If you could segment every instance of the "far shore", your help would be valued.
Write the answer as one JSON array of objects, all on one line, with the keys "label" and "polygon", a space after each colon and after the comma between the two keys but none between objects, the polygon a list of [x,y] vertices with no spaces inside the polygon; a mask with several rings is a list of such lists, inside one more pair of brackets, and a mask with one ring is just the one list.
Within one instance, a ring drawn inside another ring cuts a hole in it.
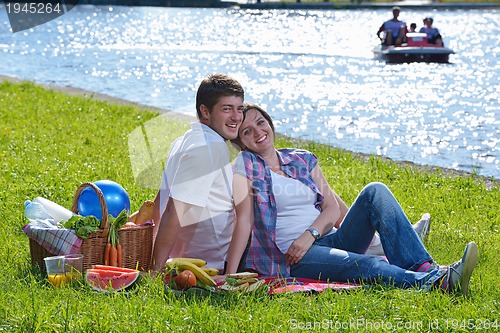
[{"label": "far shore", "polygon": [[[41,84],[32,82],[47,89],[68,94],[94,98],[116,104],[129,105],[142,109],[156,112],[167,115],[173,119],[189,122],[197,120],[195,116],[191,116],[173,111],[154,107],[103,94],[69,86],[60,86],[49,84]],[[486,188],[491,189],[495,184],[500,186],[500,179],[495,179],[491,176],[484,176],[465,171],[429,165],[423,165],[408,161],[393,160],[384,156],[377,155],[377,157],[384,161],[391,161],[403,167],[414,168],[427,172],[432,173],[439,171],[444,175],[448,176],[473,177],[476,179],[484,181]],[[7,81],[18,83],[27,82],[17,78],[0,74],[0,82]],[[361,159],[368,160],[374,155],[354,152],[341,148],[340,149],[349,152]]]},{"label": "far shore", "polygon": [[389,9],[396,5],[406,9],[494,9],[500,6],[497,2],[441,2],[429,0],[397,1],[371,2],[373,1],[352,1],[348,0],[342,1],[325,1],[321,2],[297,1],[268,1],[264,0],[260,2],[254,1],[249,1],[245,2],[241,1],[223,0],[192,0],[188,1],[168,0],[159,1],[155,0],[81,0],[77,3],[81,5],[89,4],[93,5],[126,6],[147,6],[172,7],[222,8],[260,9],[267,10],[283,9],[290,10],[321,10],[362,9]]}]

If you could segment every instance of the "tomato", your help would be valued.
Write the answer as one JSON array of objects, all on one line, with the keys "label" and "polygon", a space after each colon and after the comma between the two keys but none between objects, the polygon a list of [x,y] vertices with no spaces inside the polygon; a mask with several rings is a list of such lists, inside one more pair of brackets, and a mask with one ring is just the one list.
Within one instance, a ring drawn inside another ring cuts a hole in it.
[{"label": "tomato", "polygon": [[174,278],[174,281],[176,285],[179,290],[185,290],[189,288],[189,287],[196,286],[196,278],[194,274],[189,270],[185,270],[180,273]]}]

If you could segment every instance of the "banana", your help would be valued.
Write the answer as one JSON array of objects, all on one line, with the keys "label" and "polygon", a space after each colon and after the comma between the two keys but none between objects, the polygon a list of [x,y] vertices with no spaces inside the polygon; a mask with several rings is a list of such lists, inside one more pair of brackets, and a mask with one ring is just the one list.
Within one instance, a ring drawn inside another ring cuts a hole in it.
[{"label": "banana", "polygon": [[203,271],[204,270],[209,276],[215,276],[219,274],[219,271],[215,268],[205,267],[201,267]]},{"label": "banana", "polygon": [[180,257],[176,258],[172,258],[168,259],[166,263],[169,265],[175,265],[179,262],[188,262],[194,264],[195,266],[202,267],[207,265],[206,261],[202,259],[192,258],[187,258]]},{"label": "banana", "polygon": [[197,278],[196,285],[196,286],[207,290],[215,290],[215,288],[208,285],[202,282],[198,279]]},{"label": "banana", "polygon": [[215,287],[216,286],[216,282],[201,268],[197,266],[190,262],[184,261],[178,261],[175,265],[176,270],[180,271],[187,270],[191,271],[196,277],[199,280],[207,285],[211,287]]}]

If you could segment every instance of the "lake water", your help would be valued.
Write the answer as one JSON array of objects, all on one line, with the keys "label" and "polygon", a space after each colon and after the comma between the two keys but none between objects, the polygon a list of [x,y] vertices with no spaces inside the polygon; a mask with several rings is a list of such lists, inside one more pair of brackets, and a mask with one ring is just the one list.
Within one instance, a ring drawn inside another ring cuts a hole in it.
[{"label": "lake water", "polygon": [[495,10],[445,10],[441,12],[422,10],[403,10],[399,18],[409,23],[416,22],[419,28],[425,16],[431,15],[444,38],[445,44],[456,51],[450,58],[451,64],[389,64],[373,59],[372,49],[377,43],[376,31],[382,22],[391,18],[390,10],[327,10],[309,11],[172,8],[85,6],[78,6],[59,19],[23,32],[12,33],[4,7],[0,7],[0,73],[34,81],[91,90],[140,103],[188,114],[195,115],[195,92],[201,79],[210,73],[223,72],[237,78],[245,87],[247,100],[262,104],[275,119],[277,131],[290,136],[314,140],[358,152],[383,155],[393,159],[457,169],[500,178],[500,125],[499,92],[500,13]]}]

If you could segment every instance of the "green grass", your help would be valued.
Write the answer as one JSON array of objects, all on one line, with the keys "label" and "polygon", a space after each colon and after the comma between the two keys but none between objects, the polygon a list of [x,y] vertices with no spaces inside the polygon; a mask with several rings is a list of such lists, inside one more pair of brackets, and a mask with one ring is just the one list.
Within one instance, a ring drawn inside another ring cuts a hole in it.
[{"label": "green grass", "polygon": [[[446,264],[459,259],[466,243],[474,239],[480,248],[479,264],[472,277],[470,298],[452,296],[435,291],[428,293],[418,291],[376,287],[348,292],[325,292],[319,295],[289,294],[271,297],[264,295],[218,295],[206,298],[180,297],[164,293],[161,279],[143,278],[137,288],[126,294],[103,294],[95,292],[83,285],[57,289],[50,286],[44,276],[31,266],[28,240],[20,228],[27,222],[23,216],[23,202],[40,195],[70,208],[77,187],[83,182],[110,179],[122,184],[130,195],[134,211],[143,200],[154,198],[155,190],[139,187],[135,182],[128,154],[128,134],[157,115],[153,112],[129,106],[111,104],[97,100],[91,96],[79,97],[46,90],[29,83],[18,84],[3,82],[0,86],[0,275],[0,331],[15,332],[257,332],[322,331],[341,329],[345,331],[427,331],[434,327],[443,332],[466,326],[460,331],[468,331],[472,324],[485,325],[499,319],[500,303],[498,258],[500,220],[499,213],[500,191],[497,183],[492,187],[472,176],[449,176],[444,170],[431,173],[374,158],[361,159],[351,153],[310,142],[298,144],[317,153],[322,168],[332,187],[350,204],[363,186],[372,181],[382,181],[391,188],[412,221],[416,221],[423,212],[430,212],[433,218],[432,230],[426,247],[439,263]],[[187,127],[186,122],[167,121],[168,133],[182,133]],[[277,146],[289,146],[297,143],[280,136]]]}]

